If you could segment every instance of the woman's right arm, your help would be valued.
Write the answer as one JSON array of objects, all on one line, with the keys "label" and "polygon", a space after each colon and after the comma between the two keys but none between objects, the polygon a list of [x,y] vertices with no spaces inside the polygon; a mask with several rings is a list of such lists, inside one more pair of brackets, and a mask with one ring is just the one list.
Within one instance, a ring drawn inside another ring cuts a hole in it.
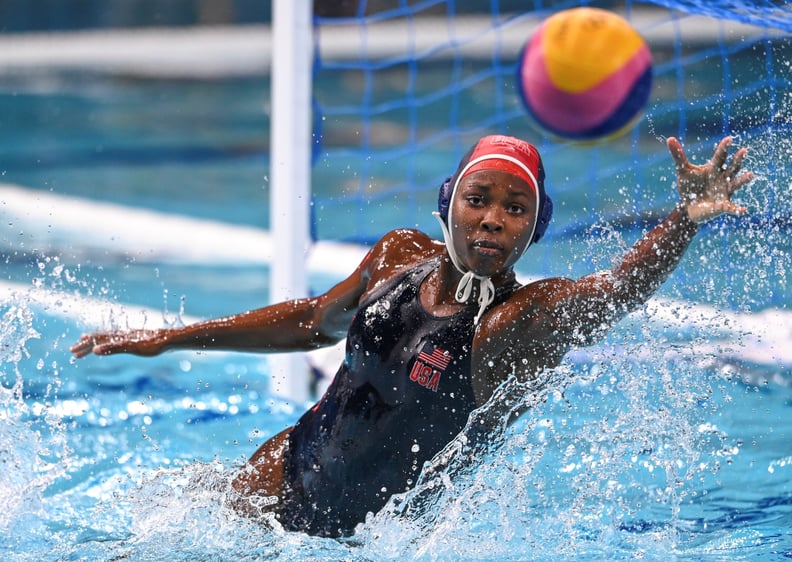
[{"label": "woman's right arm", "polygon": [[320,296],[286,301],[226,317],[204,321],[178,328],[106,332],[84,334],[71,350],[75,357],[83,357],[92,353],[99,355],[126,353],[143,356],[154,356],[166,351],[185,349],[266,352],[305,351],[333,344],[342,339],[360,298],[367,286],[369,277],[368,265],[372,256],[373,249],[351,275]]},{"label": "woman's right arm", "polygon": [[76,358],[90,354],[103,355],[126,353],[144,356],[153,356],[166,351],[182,349],[270,352],[308,350],[335,343],[343,337],[346,324],[356,308],[356,298],[360,293],[357,276],[353,275],[321,296],[283,302],[231,316],[199,322],[184,327],[118,332],[100,332],[82,335],[80,341],[70,349]]},{"label": "woman's right arm", "polygon": [[320,296],[286,301],[235,315],[201,322],[178,328],[85,334],[70,350],[76,358],[91,354],[104,355],[127,353],[143,356],[153,356],[166,351],[184,349],[265,352],[305,351],[334,344],[344,337],[361,298],[369,286],[390,275],[407,261],[430,250],[431,240],[417,231],[397,230],[387,234],[374,245],[352,274]]}]

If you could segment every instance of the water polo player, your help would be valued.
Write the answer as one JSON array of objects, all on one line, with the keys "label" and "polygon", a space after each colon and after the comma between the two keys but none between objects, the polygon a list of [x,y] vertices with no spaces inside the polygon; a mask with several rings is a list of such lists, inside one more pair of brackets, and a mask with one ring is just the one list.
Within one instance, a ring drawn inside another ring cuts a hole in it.
[{"label": "water polo player", "polygon": [[572,347],[594,343],[614,323],[648,299],[674,269],[702,223],[723,213],[742,214],[747,210],[733,203],[730,196],[753,178],[750,172],[740,173],[746,149],[740,149],[728,160],[729,137],[719,143],[711,160],[703,165],[690,165],[680,143],[671,137],[667,144],[675,162],[680,202],[665,220],[640,239],[612,269],[575,280],[555,277],[520,286],[511,268],[527,248],[540,238],[550,219],[552,204],[544,189],[544,169],[534,146],[513,137],[490,136],[482,138],[463,158],[457,170],[440,191],[438,214],[443,224],[444,244],[414,229],[394,230],[378,241],[351,275],[320,296],[279,303],[237,315],[178,328],[84,335],[72,349],[75,356],[121,354],[154,355],[173,349],[228,350],[271,352],[314,349],[347,339],[345,358],[325,395],[292,426],[261,445],[232,483],[240,496],[239,509],[252,516],[274,514],[285,529],[332,537],[350,535],[369,512],[377,512],[391,496],[413,487],[423,466],[464,427],[470,411],[488,401],[496,387],[513,374],[523,379],[539,377],[544,369],[555,367]]}]

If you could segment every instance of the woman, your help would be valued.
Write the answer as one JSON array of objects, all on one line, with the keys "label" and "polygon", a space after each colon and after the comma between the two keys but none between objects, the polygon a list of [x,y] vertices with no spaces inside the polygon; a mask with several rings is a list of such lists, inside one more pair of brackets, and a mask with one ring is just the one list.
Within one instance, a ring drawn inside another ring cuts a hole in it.
[{"label": "woman", "polygon": [[284,302],[236,315],[180,328],[86,335],[71,349],[76,356],[128,353],[147,356],[174,349],[216,349],[271,352],[314,349],[347,339],[346,356],[325,396],[293,425],[260,446],[232,484],[245,500],[240,508],[252,516],[273,512],[285,528],[323,536],[349,535],[368,512],[377,512],[391,496],[413,486],[425,461],[429,460],[463,428],[470,412],[487,401],[498,386],[512,373],[525,381],[558,364],[571,347],[593,343],[622,317],[646,301],[674,269],[702,223],[724,213],[741,214],[748,212],[729,199],[754,176],[740,172],[746,150],[740,148],[727,163],[731,138],[722,139],[709,163],[690,165],[680,142],[670,137],[667,144],[676,165],[680,202],[667,219],[638,241],[612,270],[589,275],[576,281],[562,278],[545,279],[522,286],[515,281],[513,265],[529,246],[540,239],[552,215],[552,203],[544,190],[544,173],[540,156],[533,146],[516,138],[497,135],[482,138],[461,160],[456,173],[441,187],[438,216],[443,228],[445,244],[413,229],[396,230],[383,236],[351,275],[321,296]]}]

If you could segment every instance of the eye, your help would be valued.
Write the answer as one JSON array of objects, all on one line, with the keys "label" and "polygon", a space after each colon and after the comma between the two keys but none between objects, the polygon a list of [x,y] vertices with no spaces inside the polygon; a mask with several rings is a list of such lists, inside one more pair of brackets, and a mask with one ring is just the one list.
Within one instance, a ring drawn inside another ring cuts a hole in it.
[{"label": "eye", "polygon": [[525,213],[527,209],[523,206],[515,203],[508,206],[508,212],[511,214],[520,215]]},{"label": "eye", "polygon": [[479,207],[484,204],[484,200],[482,196],[475,194],[471,194],[466,197],[466,201],[473,207]]}]

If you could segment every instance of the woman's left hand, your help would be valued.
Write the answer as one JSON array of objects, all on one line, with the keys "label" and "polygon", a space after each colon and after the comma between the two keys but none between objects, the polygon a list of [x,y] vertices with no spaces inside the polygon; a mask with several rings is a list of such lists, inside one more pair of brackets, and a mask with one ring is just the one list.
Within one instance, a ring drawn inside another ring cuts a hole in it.
[{"label": "woman's left hand", "polygon": [[703,223],[725,213],[739,215],[746,214],[749,210],[731,201],[732,195],[755,178],[752,172],[740,172],[747,150],[742,148],[735,152],[728,163],[728,151],[733,139],[729,136],[720,141],[711,160],[701,165],[695,165],[690,163],[680,142],[674,137],[668,138],[667,145],[676,165],[677,179],[677,188],[684,206],[691,220],[697,223]]}]

